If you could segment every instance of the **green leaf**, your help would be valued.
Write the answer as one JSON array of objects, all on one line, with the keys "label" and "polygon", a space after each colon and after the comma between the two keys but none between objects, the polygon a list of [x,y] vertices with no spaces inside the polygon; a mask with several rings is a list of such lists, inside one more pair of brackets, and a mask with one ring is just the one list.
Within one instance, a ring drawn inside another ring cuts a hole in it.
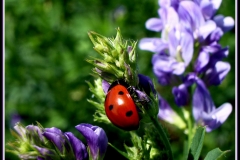
[{"label": "green leaf", "polygon": [[198,160],[198,159],[200,155],[203,144],[205,133],[205,127],[198,127],[192,141],[192,144],[191,144],[188,156],[188,160],[192,159],[197,160]]},{"label": "green leaf", "polygon": [[222,151],[218,148],[216,148],[208,152],[205,158],[203,159],[206,160],[215,160],[226,154],[228,152],[230,152],[230,150],[224,151]]}]

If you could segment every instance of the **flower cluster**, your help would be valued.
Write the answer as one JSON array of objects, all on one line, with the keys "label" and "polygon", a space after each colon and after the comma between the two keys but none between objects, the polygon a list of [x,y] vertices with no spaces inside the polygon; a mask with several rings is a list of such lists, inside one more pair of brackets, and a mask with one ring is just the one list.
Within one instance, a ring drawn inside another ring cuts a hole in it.
[{"label": "flower cluster", "polygon": [[11,132],[18,138],[18,140],[9,144],[13,149],[8,151],[15,153],[22,159],[35,159],[39,160],[48,159],[67,159],[86,160],[90,159],[97,160],[103,159],[108,145],[108,140],[105,131],[101,128],[97,126],[92,126],[94,125],[84,123],[80,124],[75,127],[84,137],[87,141],[87,147],[76,137],[75,137],[73,133],[69,132],[64,133],[59,129],[55,127],[49,128],[42,128],[39,123],[38,126],[33,125],[29,125],[24,127],[18,122],[14,127],[15,132]]},{"label": "flower cluster", "polygon": [[[140,49],[150,51],[155,53],[152,58],[153,71],[161,85],[169,85],[173,86],[172,91],[176,103],[179,107],[186,106],[192,103],[193,107],[192,110],[195,121],[199,124],[205,125],[207,126],[206,131],[210,132],[220,126],[228,117],[232,110],[231,104],[225,103],[218,108],[216,108],[208,90],[208,87],[214,85],[220,85],[226,76],[230,69],[230,64],[221,60],[228,56],[228,47],[223,47],[218,43],[223,34],[233,28],[234,24],[234,20],[230,17],[225,17],[222,15],[214,15],[220,6],[221,0],[217,1],[207,0],[159,0],[159,8],[158,13],[160,18],[150,18],[146,23],[146,28],[152,31],[161,32],[161,38],[142,38],[139,44]],[[169,114],[174,114],[173,111],[167,103],[163,100],[160,110],[164,111],[165,108]],[[196,87],[191,98],[190,87]],[[160,118],[167,120],[165,115],[161,114]]]}]

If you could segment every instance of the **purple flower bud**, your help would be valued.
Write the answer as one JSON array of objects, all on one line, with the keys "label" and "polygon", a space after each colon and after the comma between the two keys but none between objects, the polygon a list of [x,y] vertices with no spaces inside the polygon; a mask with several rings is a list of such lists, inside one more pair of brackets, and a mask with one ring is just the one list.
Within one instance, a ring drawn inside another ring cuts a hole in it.
[{"label": "purple flower bud", "polygon": [[222,48],[221,46],[217,46],[220,48],[215,52],[212,52],[212,53],[211,59],[213,59],[217,61],[223,60],[222,59],[227,57],[229,53],[229,47],[226,47]]},{"label": "purple flower bud", "polygon": [[219,28],[220,27],[223,31],[224,32],[226,32],[230,30],[234,27],[234,21],[232,17],[225,17],[222,15],[218,15],[213,18]]},{"label": "purple flower bud", "polygon": [[109,93],[108,92],[108,88],[109,90],[110,85],[107,81],[103,80],[102,81],[102,87],[105,94]]},{"label": "purple flower bud", "polygon": [[177,87],[173,87],[172,92],[174,96],[175,100],[175,103],[179,106],[186,106],[188,103],[190,99],[190,96],[188,92],[187,86],[184,84],[182,84]]},{"label": "purple flower bud", "polygon": [[127,52],[130,53],[133,49],[133,47],[132,46],[128,46],[127,48]]},{"label": "purple flower bud", "polygon": [[149,101],[147,94],[144,94],[146,93],[139,90],[135,90],[135,92],[137,96],[139,101],[144,103]]},{"label": "purple flower bud", "polygon": [[84,136],[86,140],[90,150],[91,156],[93,159],[94,160],[98,159],[100,156],[100,159],[103,158],[107,149],[108,141],[105,131],[101,128],[97,126],[94,126],[90,124],[83,123],[78,125],[75,128]]},{"label": "purple flower bud", "polygon": [[203,79],[208,86],[213,85],[217,85],[221,84],[221,83],[224,79],[230,70],[231,67],[230,64],[226,62],[219,61],[217,62],[216,62],[215,66],[211,68],[210,68],[207,70]]},{"label": "purple flower bud", "polygon": [[87,150],[84,144],[70,132],[66,132],[65,135],[67,138],[73,150],[76,160],[86,160],[88,159],[88,155]]},{"label": "purple flower bud", "polygon": [[151,91],[155,96],[156,92],[156,91],[153,84],[152,80],[147,76],[140,74],[138,74],[139,82],[139,87],[143,89],[144,90],[146,94],[150,96]]},{"label": "purple flower bud", "polygon": [[57,127],[54,127],[50,128],[45,128],[44,131],[43,136],[45,137],[53,143],[58,149],[62,154],[64,150],[64,147],[65,149],[70,150],[69,148],[71,147],[69,146],[68,146],[66,142],[66,138],[60,129],[56,128]]},{"label": "purple flower bud", "polygon": [[188,73],[183,79],[184,83],[180,85],[177,87],[173,87],[172,92],[174,96],[175,100],[175,103],[179,106],[184,106],[188,105],[188,104],[190,100],[190,95],[188,89],[195,81],[196,79],[197,78],[195,73]]}]

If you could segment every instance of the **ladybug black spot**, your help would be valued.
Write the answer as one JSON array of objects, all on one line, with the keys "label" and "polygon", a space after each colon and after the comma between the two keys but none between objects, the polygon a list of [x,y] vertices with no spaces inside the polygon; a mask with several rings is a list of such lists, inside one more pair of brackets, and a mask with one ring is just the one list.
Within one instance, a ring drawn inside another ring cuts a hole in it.
[{"label": "ladybug black spot", "polygon": [[126,116],[129,117],[134,113],[132,111],[128,111],[127,113],[126,111]]},{"label": "ladybug black spot", "polygon": [[110,105],[109,108],[109,110],[112,110],[113,109],[113,105]]},{"label": "ladybug black spot", "polygon": [[118,93],[119,95],[123,95],[125,93],[123,91],[119,91]]}]

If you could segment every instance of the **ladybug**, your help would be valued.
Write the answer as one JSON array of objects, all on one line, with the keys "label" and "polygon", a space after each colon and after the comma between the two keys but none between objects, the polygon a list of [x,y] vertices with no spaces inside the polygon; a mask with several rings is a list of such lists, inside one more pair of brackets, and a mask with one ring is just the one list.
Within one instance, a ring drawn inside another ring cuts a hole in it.
[{"label": "ladybug", "polygon": [[130,93],[133,91],[131,86],[130,86],[125,82],[122,80],[118,80],[111,84],[111,85],[108,90],[108,92],[106,96],[104,105],[106,114],[110,121],[116,126],[124,130],[131,131],[129,130],[134,130],[138,129],[139,125],[139,116],[137,108],[135,103]]}]

